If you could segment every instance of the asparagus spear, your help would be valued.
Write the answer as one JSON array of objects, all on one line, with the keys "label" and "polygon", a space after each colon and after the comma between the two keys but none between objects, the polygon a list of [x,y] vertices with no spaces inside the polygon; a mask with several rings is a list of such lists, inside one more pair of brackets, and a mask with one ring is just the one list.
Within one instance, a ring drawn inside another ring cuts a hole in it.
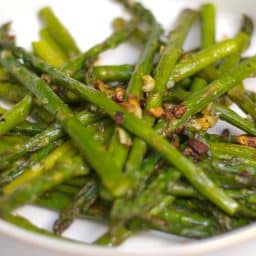
[{"label": "asparagus spear", "polygon": [[61,23],[50,8],[49,7],[45,7],[40,10],[39,15],[42,20],[47,28],[49,32],[51,35],[55,40],[63,49],[69,57],[73,57],[79,54],[81,52],[80,51],[74,40],[68,31]]},{"label": "asparagus spear", "polygon": [[146,23],[152,26],[156,24],[157,23],[155,18],[151,11],[150,11],[144,7],[141,3],[137,2],[133,2],[126,0],[114,0],[117,2],[123,5],[132,15],[136,16],[140,19],[142,20]]},{"label": "asparagus spear", "polygon": [[137,96],[135,97],[141,98],[142,92],[143,94],[142,88],[144,84],[143,83],[142,77],[150,73],[153,65],[153,61],[157,50],[158,50],[159,44],[159,39],[162,32],[161,26],[160,25],[156,23],[153,27],[147,43],[144,50],[139,59],[139,61],[136,66],[133,74],[129,82],[129,84],[127,90],[127,94],[130,95]]},{"label": "asparagus spear", "polygon": [[243,49],[245,44],[247,44],[248,40],[248,35],[241,33],[234,38],[235,39],[230,39],[217,43],[214,45],[202,50],[197,53],[191,55],[187,60],[176,65],[170,77],[169,82],[170,87],[176,82],[180,81],[185,78],[189,77],[220,60],[225,57],[240,51],[240,49]]},{"label": "asparagus spear", "polygon": [[[194,238],[195,236],[199,238],[207,237],[211,235],[216,234],[216,228],[210,228],[214,220],[207,218],[203,218],[197,214],[194,215],[189,212],[179,210],[176,208],[173,209],[167,214],[174,213],[168,216],[168,223],[160,219],[161,218],[146,215],[140,216],[140,219],[133,219],[128,225],[129,229],[122,227],[115,232],[110,234],[108,233],[96,241],[95,243],[103,245],[117,245],[121,243],[138,229],[143,229],[154,228],[160,230],[164,232],[173,233],[178,235],[191,237]],[[60,210],[64,208],[71,199],[63,196],[62,194],[50,193],[47,197],[41,198],[38,203],[45,207],[56,210]],[[97,217],[95,218],[106,219],[105,213],[96,211]],[[92,208],[91,213],[95,214]],[[199,223],[204,224],[199,228],[200,224]],[[61,205],[60,202],[64,202]],[[83,215],[79,216],[83,218]],[[88,215],[84,216],[88,218]],[[199,225],[197,227],[197,222]],[[215,229],[215,232],[212,231]],[[209,231],[208,226],[210,229]]]},{"label": "asparagus spear", "polygon": [[63,210],[71,203],[73,198],[58,191],[48,191],[43,194],[35,200],[34,204],[37,206],[45,208],[59,212]]},{"label": "asparagus spear", "polygon": [[201,46],[202,48],[206,48],[214,44],[215,42],[215,29],[216,31],[215,24],[215,11],[216,13],[215,7],[214,5],[210,3],[205,3],[207,4],[203,4],[200,9],[201,25]]},{"label": "asparagus spear", "polygon": [[30,135],[34,135],[43,131],[46,127],[46,125],[41,123],[33,123],[28,121],[24,121],[14,128],[13,131],[19,133],[19,132],[25,135],[25,134]]},{"label": "asparagus spear", "polygon": [[2,115],[0,119],[0,136],[4,135],[5,134],[9,131],[11,130],[17,125],[23,122],[28,116],[30,112],[32,105],[32,97],[29,95],[27,95],[18,103],[10,110]]},{"label": "asparagus spear", "polygon": [[[147,40],[147,34],[148,30],[145,31],[139,27],[137,28],[136,28],[132,35],[132,38],[130,39],[131,43],[136,43],[137,46],[138,42],[140,44],[145,44],[145,43]],[[127,21],[124,18],[120,17],[116,17],[112,22],[112,26],[114,30],[114,31],[118,31],[122,29],[127,25]],[[160,42],[163,44],[164,44],[164,42]]]},{"label": "asparagus spear", "polygon": [[76,187],[71,186],[67,184],[62,184],[58,185],[55,189],[55,191],[57,191],[67,195],[73,197],[77,194],[78,190]]},{"label": "asparagus spear", "polygon": [[132,143],[130,137],[130,136],[123,128],[119,127],[115,127],[114,130],[113,134],[110,141],[108,149],[109,152],[115,160],[116,164],[117,165],[119,170],[122,170],[125,162],[126,161],[130,146]]},{"label": "asparagus spear", "polygon": [[44,229],[39,228],[31,223],[30,221],[22,217],[17,215],[7,214],[4,217],[5,220],[21,228],[25,229],[29,231],[43,235],[50,236],[48,237],[59,238],[56,236],[52,233]]},{"label": "asparagus spear", "polygon": [[32,44],[34,51],[36,55],[43,59],[48,63],[54,66],[55,67],[59,67],[64,64],[67,60],[67,57],[60,47],[58,45],[51,36],[47,28],[43,28],[42,30],[41,28],[40,35],[41,39],[37,42],[33,42]]},{"label": "asparagus spear", "polygon": [[[189,198],[196,198],[202,200],[203,200],[203,197],[192,187],[182,182],[177,181],[168,187],[168,193],[178,198],[182,197]],[[255,196],[255,190],[242,188],[243,189],[225,189],[225,191],[228,195],[237,200],[242,199],[246,200],[250,197]]]},{"label": "asparagus spear", "polygon": [[[218,69],[212,68],[204,71],[210,79],[210,81],[216,79],[219,75],[224,73],[228,71],[234,67],[239,63],[241,56],[241,52],[243,51],[249,46],[251,39],[254,27],[253,21],[252,20],[249,16],[245,15],[243,15],[242,24],[239,32],[237,35],[238,37],[241,33],[247,35],[247,37],[244,42],[243,45],[239,51],[225,58],[221,64]],[[211,12],[215,12],[212,9]],[[211,7],[207,7],[210,8],[211,10]]]},{"label": "asparagus spear", "polygon": [[[121,195],[127,190],[129,181],[124,176],[116,167],[114,162],[109,157],[104,147],[94,139],[93,139],[91,134],[74,115],[67,105],[64,104],[61,100],[49,87],[46,82],[39,78],[20,64],[16,60],[9,51],[3,51],[1,54],[0,61],[10,72],[34,94],[41,100],[44,107],[47,111],[56,116],[56,119],[62,124],[64,128],[81,152],[102,178],[103,182],[110,190],[115,195]],[[94,157],[101,155],[101,161],[99,161]],[[108,172],[105,172],[107,168]]]},{"label": "asparagus spear", "polygon": [[247,146],[239,145],[230,143],[210,142],[208,142],[212,156],[217,158],[221,157],[223,159],[230,159],[231,157],[235,157],[243,159],[250,159],[254,160],[256,155],[256,153],[255,149]]},{"label": "asparagus spear", "polygon": [[140,221],[148,226],[157,230],[182,236],[186,237],[201,238],[205,238],[219,233],[219,231],[212,219],[203,217],[198,214],[189,212],[182,211],[177,209],[171,209],[162,212],[156,216],[145,216]]},{"label": "asparagus spear", "polygon": [[203,88],[205,88],[207,85],[207,81],[199,77],[195,77],[193,80],[193,81],[190,87],[190,91],[193,92],[200,90]]},{"label": "asparagus spear", "polygon": [[244,162],[242,158],[235,158],[231,153],[229,157],[229,159],[225,159],[225,155],[222,159],[221,156],[217,154],[215,154],[215,158],[212,158],[210,161],[204,160],[200,163],[200,166],[207,166],[217,171],[218,173],[222,174],[236,174],[241,176],[241,178],[244,174],[245,178],[244,176],[245,179],[247,173],[248,177],[251,175],[255,175],[256,173],[256,169],[255,171],[256,165],[256,161],[253,159],[248,158],[247,160],[249,160],[247,163],[246,159]]},{"label": "asparagus spear", "polygon": [[163,99],[164,103],[180,103],[186,99],[191,93],[190,92],[183,89],[179,87],[175,88],[172,89],[167,91],[164,96]]},{"label": "asparagus spear", "polygon": [[256,120],[256,105],[245,93],[245,91],[242,85],[238,86],[237,86],[231,90],[230,90],[228,94],[231,99],[243,110],[247,113],[255,120]]},{"label": "asparagus spear", "polygon": [[76,217],[80,216],[80,212],[79,208],[83,205],[83,211],[85,211],[96,201],[98,194],[98,185],[94,178],[86,182],[84,186],[75,196],[73,201],[61,212],[59,217],[57,221],[55,222],[53,230],[54,230],[54,233],[59,235],[63,233],[63,231],[69,227],[72,223]]},{"label": "asparagus spear", "polygon": [[[229,214],[234,214],[239,205],[230,198],[209,179],[199,167],[195,165],[174,148],[169,142],[156,133],[153,129],[149,128],[145,122],[137,118],[133,115],[124,110],[118,105],[97,91],[91,88],[85,86],[81,83],[65,75],[61,72],[54,69],[42,61],[20,49],[16,49],[16,54],[23,57],[27,61],[28,61],[39,70],[49,74],[54,81],[65,86],[76,93],[82,98],[103,109],[114,120],[118,118],[122,126],[135,135],[146,141],[150,146],[163,155],[165,159],[175,166],[190,182],[194,186],[211,201],[213,202]],[[0,63],[3,63],[6,56],[2,54],[0,59]],[[4,66],[8,69],[7,65]]]},{"label": "asparagus spear", "polygon": [[123,226],[119,226],[116,230],[107,232],[107,233],[102,236],[95,241],[94,240],[94,244],[102,246],[110,246],[110,247],[119,245],[136,232],[133,230],[128,229]]},{"label": "asparagus spear", "polygon": [[152,92],[149,97],[147,108],[148,109],[162,105],[162,101],[163,95],[166,89],[166,85],[176,63],[179,59],[182,53],[183,49],[182,49],[184,42],[191,27],[194,23],[197,17],[197,12],[193,10],[189,9],[185,9],[179,16],[174,30],[170,32],[169,36],[169,40],[166,46],[164,51],[161,56],[161,58],[154,72],[155,86]]},{"label": "asparagus spear", "polygon": [[[44,124],[40,123],[35,123],[27,121],[21,121],[27,117],[23,116],[26,113],[24,113],[21,114],[23,115],[18,115],[18,119],[14,122],[20,122],[17,126],[12,128],[13,132],[14,132],[31,135],[35,134],[44,130],[46,126]],[[25,96],[21,101],[15,105],[13,110],[9,110],[9,114],[8,114],[8,110],[4,108],[1,108],[0,113],[4,119],[4,115],[8,115],[13,111],[12,115],[18,114],[17,109],[15,110],[16,106],[20,106],[19,112],[20,111],[22,112],[22,107],[23,109],[25,108],[25,112],[29,110],[27,108],[30,106],[26,104],[28,104],[31,103],[27,100],[29,100],[28,96]],[[11,120],[14,120],[14,116],[12,116]],[[11,125],[11,123],[7,124],[6,122],[5,125]],[[32,106],[32,101],[31,104]]]},{"label": "asparagus spear", "polygon": [[103,81],[109,82],[113,81],[124,82],[128,81],[132,75],[134,68],[132,65],[122,65],[118,66],[98,66],[94,67],[94,71],[95,79],[97,79]]},{"label": "asparagus spear", "polygon": [[214,111],[221,116],[220,117],[220,118],[230,123],[244,131],[255,136],[256,134],[256,128],[253,122],[250,121],[244,118],[243,118],[235,112],[229,108],[223,105],[224,104],[219,104],[215,103],[213,106]]},{"label": "asparagus spear", "polygon": [[153,153],[153,154],[148,156],[148,158],[144,159],[143,163],[141,164],[141,168],[139,172],[137,174],[138,176],[136,180],[134,180],[134,184],[133,187],[136,188],[136,192],[135,190],[136,195],[138,195],[144,190],[148,183],[148,181],[150,178],[153,172],[155,171],[157,163],[160,158],[160,155]]},{"label": "asparagus spear", "polygon": [[[255,106],[248,96],[246,95],[245,95],[243,86],[242,84],[235,87],[228,91],[228,95],[232,100],[238,104],[240,108],[244,110],[247,114],[248,112],[254,119],[256,116]],[[253,22],[251,18],[245,15],[243,15],[243,20],[242,25],[240,29],[241,32],[246,34],[248,38],[244,48],[241,49],[241,52],[247,48],[250,44],[254,27],[254,26]],[[240,60],[241,56],[240,57],[240,52],[237,53],[229,57],[224,60],[224,61],[220,66],[219,70],[218,70],[220,74],[222,74],[233,68],[235,66],[237,66]]]}]

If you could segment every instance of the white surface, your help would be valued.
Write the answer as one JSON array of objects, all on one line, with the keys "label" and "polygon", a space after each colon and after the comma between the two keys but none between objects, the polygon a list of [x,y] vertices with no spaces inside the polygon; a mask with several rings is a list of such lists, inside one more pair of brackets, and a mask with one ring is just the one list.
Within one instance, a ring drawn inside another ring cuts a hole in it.
[{"label": "white surface", "polygon": [[[189,240],[161,234],[155,232],[141,234],[130,239],[119,248],[115,249],[108,249],[67,243],[32,234],[0,221],[0,242],[0,256],[33,256],[77,255],[92,256],[114,255],[120,256],[137,255],[174,255],[241,256],[242,252],[245,256],[255,256],[256,226],[248,227],[240,231],[216,238],[198,242],[194,242]],[[65,0],[0,0],[0,22],[13,20],[14,30],[18,37],[18,44],[30,48],[31,41],[36,40],[39,27],[39,23],[37,19],[37,11],[41,6],[50,5],[61,19],[68,27],[83,50],[103,40],[111,31],[110,23],[113,17],[128,15],[117,5],[113,5],[110,0],[97,0],[89,1],[75,0],[71,1]],[[256,8],[253,0],[214,0],[218,6],[218,39],[234,35],[240,25],[241,13],[247,13],[256,19]],[[152,9],[159,20],[165,28],[170,29],[180,10],[184,7],[198,7],[202,0],[140,0],[147,6]],[[65,236],[78,239],[82,241],[90,242],[105,231],[105,227],[100,224],[79,220],[66,232]],[[102,55],[101,64],[135,63],[139,51],[126,44],[115,50],[110,51]],[[27,206],[17,212],[25,216],[41,227],[50,229],[57,214],[48,211]],[[199,44],[199,30],[196,26],[191,33],[186,44],[186,49],[193,48]],[[256,52],[256,46],[254,42],[248,53],[249,54]],[[254,89],[255,80],[250,80],[247,85]]]}]

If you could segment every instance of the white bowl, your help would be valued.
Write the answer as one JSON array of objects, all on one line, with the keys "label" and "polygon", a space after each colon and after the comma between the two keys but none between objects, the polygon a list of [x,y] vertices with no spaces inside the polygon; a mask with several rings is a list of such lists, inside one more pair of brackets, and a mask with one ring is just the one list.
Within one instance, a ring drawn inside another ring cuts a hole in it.
[{"label": "white bowl", "polygon": [[[196,241],[176,237],[155,232],[143,233],[130,239],[118,248],[106,248],[57,240],[27,232],[3,221],[0,221],[0,240],[1,256],[17,255],[22,256],[54,256],[58,255],[69,256],[81,255],[86,256],[128,256],[134,255],[163,256],[187,256],[198,255],[219,256],[239,256],[243,253],[247,256],[255,256],[256,225],[252,225],[230,233],[206,240]],[[36,16],[39,8],[45,5],[51,5],[61,19],[70,29],[82,49],[86,49],[108,36],[111,31],[110,23],[113,18],[124,14],[123,9],[108,0],[80,1],[55,0],[0,0],[0,22],[14,21],[14,31],[18,36],[18,44],[29,48],[32,40],[36,40],[39,27],[39,23]],[[256,8],[253,0],[211,0],[218,6],[218,27],[217,36],[218,40],[228,37],[232,37],[240,27],[241,14],[245,13],[256,19]],[[141,0],[147,6],[151,8],[164,27],[169,30],[181,9],[185,7],[198,7],[204,0]],[[106,227],[100,224],[87,221],[78,220],[64,235],[68,237],[90,242],[105,231]],[[25,216],[38,226],[50,229],[57,215],[52,212],[30,206],[26,206],[16,212]],[[139,51],[124,43],[119,49],[107,52],[102,57],[102,63],[135,63]],[[198,28],[194,28],[189,37],[186,44],[187,49],[192,48],[198,45],[200,36]],[[256,50],[256,44],[253,43],[247,54],[253,54]],[[254,80],[250,79],[247,85],[253,88]]]}]

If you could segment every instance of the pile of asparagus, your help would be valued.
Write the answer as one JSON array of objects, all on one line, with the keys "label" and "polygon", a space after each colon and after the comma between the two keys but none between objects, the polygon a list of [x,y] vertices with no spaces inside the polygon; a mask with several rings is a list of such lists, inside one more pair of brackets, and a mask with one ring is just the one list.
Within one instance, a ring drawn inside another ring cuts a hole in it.
[{"label": "pile of asparagus", "polygon": [[[163,36],[164,31],[151,12],[139,3],[126,0],[117,0],[131,15],[130,21],[117,17],[113,22],[113,33],[105,40],[82,53],[68,31],[48,6],[40,10],[39,16],[43,24],[38,42],[32,42],[33,54],[17,46],[8,22],[0,27],[0,98],[13,106],[9,109],[0,108],[0,190],[0,216],[5,220],[32,231],[59,237],[78,217],[94,219],[108,223],[109,231],[93,243],[101,245],[116,246],[132,235],[142,231],[153,229],[181,236],[200,239],[217,235],[251,223],[256,217],[256,94],[243,86],[243,80],[256,75],[256,56],[246,58],[241,55],[249,47],[254,24],[249,16],[243,16],[241,27],[234,38],[215,42],[215,7],[211,4],[203,4],[199,10],[186,9],[181,12],[168,36]],[[59,216],[54,225],[52,233],[38,228],[25,219],[13,214],[13,210],[28,203],[58,211]],[[136,65],[98,66],[100,54],[127,41],[142,49]],[[199,19],[201,28],[201,44],[199,48],[184,53],[183,45],[191,28]],[[220,135],[208,132],[219,120],[223,120],[240,129],[243,135],[235,136],[226,128]],[[232,111],[231,104],[235,104],[246,113],[247,119]]]}]

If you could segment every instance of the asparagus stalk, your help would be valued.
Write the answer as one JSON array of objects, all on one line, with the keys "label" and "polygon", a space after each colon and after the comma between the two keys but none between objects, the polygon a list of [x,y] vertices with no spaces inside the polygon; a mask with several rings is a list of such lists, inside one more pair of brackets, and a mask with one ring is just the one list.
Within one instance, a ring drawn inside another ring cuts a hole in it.
[{"label": "asparagus stalk", "polygon": [[[119,127],[115,127],[114,130],[112,137],[110,141],[108,150],[109,152],[115,160],[116,164],[117,165],[119,170],[123,170],[123,166],[127,158],[128,153],[131,142],[125,140],[130,140],[130,136],[123,128]],[[119,137],[122,136],[124,137],[122,144],[121,142],[122,138]]]},{"label": "asparagus stalk", "polygon": [[127,90],[127,94],[130,95],[137,96],[135,97],[141,98],[142,94],[143,93],[142,88],[144,84],[142,78],[144,76],[150,73],[153,65],[153,62],[154,58],[159,46],[159,39],[162,32],[161,26],[159,24],[155,24],[150,35],[148,39],[148,41],[143,52],[140,57],[138,62],[135,68],[135,70],[129,82]]},{"label": "asparagus stalk", "polygon": [[49,32],[51,35],[55,40],[63,49],[69,57],[73,57],[79,54],[81,52],[80,51],[74,40],[68,31],[61,23],[50,8],[49,7],[45,7],[40,10],[39,15],[42,20],[47,28]]},{"label": "asparagus stalk", "polygon": [[11,130],[17,125],[23,122],[28,116],[31,110],[32,104],[32,97],[29,95],[27,95],[18,103],[10,110],[3,114],[0,119],[0,136],[1,136],[5,134]]},{"label": "asparagus stalk", "polygon": [[125,82],[129,80],[132,75],[134,68],[132,65],[122,65],[118,66],[98,66],[94,67],[94,71],[95,79],[96,79],[107,82],[117,81],[120,82]]},{"label": "asparagus stalk", "polygon": [[40,32],[41,39],[37,42],[33,42],[32,44],[34,51],[36,55],[43,59],[48,63],[55,67],[59,67],[64,64],[67,60],[67,56],[65,54],[62,50],[54,40],[50,34],[47,28],[43,28]]},{"label": "asparagus stalk", "polygon": [[230,90],[228,94],[231,99],[243,110],[247,113],[255,120],[256,120],[256,104],[245,94],[245,90],[242,85],[239,86],[237,86],[231,90]]},{"label": "asparagus stalk", "polygon": [[224,104],[219,104],[215,103],[213,106],[214,111],[218,114],[219,114],[220,118],[230,123],[244,131],[255,136],[256,136],[256,128],[253,122],[250,121],[244,118],[243,118],[235,112],[229,108],[223,105]]},{"label": "asparagus stalk", "polygon": [[256,155],[256,150],[253,148],[246,146],[229,143],[213,142],[209,142],[210,152],[211,150],[212,157],[225,159],[229,159],[232,157],[236,157],[240,159],[250,159],[254,160]]},{"label": "asparagus stalk", "polygon": [[137,2],[131,2],[127,0],[114,0],[117,2],[121,4],[133,15],[144,21],[146,23],[152,26],[156,24],[157,23],[155,18],[151,11],[145,8],[141,3]]},{"label": "asparagus stalk", "polygon": [[193,80],[193,81],[190,87],[190,91],[193,92],[200,90],[203,88],[204,88],[208,85],[206,80],[203,79],[199,77],[195,77]]},{"label": "asparagus stalk", "polygon": [[[140,44],[145,44],[145,43],[147,40],[147,30],[145,31],[139,27],[137,28],[136,28],[132,35],[132,38],[130,39],[131,43],[136,43],[137,46],[138,42]],[[127,21],[124,18],[120,17],[116,17],[112,22],[112,29],[113,27],[114,31],[118,31],[122,29],[127,25]],[[160,42],[163,43],[164,45],[164,42]]]},{"label": "asparagus stalk", "polygon": [[186,237],[197,238],[204,238],[209,237],[215,234],[215,235],[219,233],[219,231],[216,225],[212,219],[204,217],[200,215],[195,213],[187,212],[176,209],[172,209],[161,212],[156,216],[142,216],[145,218],[141,219],[142,224],[144,222],[148,226],[157,230]]},{"label": "asparagus stalk", "polygon": [[[31,103],[27,100],[29,100],[28,96],[26,96],[22,99],[21,99],[20,103],[17,103],[16,106],[8,112],[8,110],[4,108],[1,108],[0,113],[4,119],[5,114],[6,115],[10,115],[7,113],[13,113],[11,114],[14,115],[16,111],[16,113],[19,116],[16,122],[21,122],[15,126],[17,127],[13,127],[11,130],[18,133],[20,132],[24,134],[32,135],[37,133],[40,132],[45,129],[45,125],[41,123],[34,123],[27,121],[23,121],[21,120],[26,118],[26,116],[22,116],[27,113],[22,113],[20,116],[19,114],[15,108],[18,106],[22,107],[21,108],[18,110],[22,112],[22,108],[24,109],[25,108],[25,112],[29,110],[27,108],[30,106],[26,104],[28,104]],[[5,123],[6,126],[11,125],[11,122],[10,121],[14,120],[14,116],[10,119],[12,120],[7,121],[10,122],[9,124]],[[7,126],[8,130],[10,129]],[[10,117],[11,116],[7,117],[10,118]],[[31,104],[32,106],[32,101]]]},{"label": "asparagus stalk", "polygon": [[189,9],[185,9],[179,16],[174,30],[170,32],[169,36],[169,40],[166,46],[164,51],[161,56],[161,58],[156,68],[154,77],[155,81],[155,86],[153,90],[150,94],[147,106],[147,110],[153,107],[162,106],[162,101],[163,95],[166,89],[166,85],[176,63],[179,59],[183,51],[182,47],[189,31],[191,27],[194,23],[198,15],[196,11]]},{"label": "asparagus stalk", "polygon": [[77,194],[79,190],[77,188],[67,184],[62,184],[58,185],[55,189],[55,191],[57,191],[67,195],[73,197]]},{"label": "asparagus stalk", "polygon": [[[203,198],[194,188],[184,183],[176,181],[173,185],[168,187],[168,193],[178,198],[182,197],[189,198],[196,198],[202,200]],[[225,189],[225,191],[228,195],[237,200],[242,199],[246,200],[247,199],[250,197],[255,196],[255,190],[251,189],[247,189],[241,188],[243,189]]]},{"label": "asparagus stalk", "polygon": [[151,176],[155,170],[157,168],[155,168],[160,157],[159,155],[154,153],[155,154],[150,155],[148,158],[144,159],[143,163],[141,164],[141,168],[139,172],[136,174],[138,175],[137,179],[134,180],[134,184],[133,187],[136,188],[135,194],[138,195],[144,190],[148,183],[148,181]]},{"label": "asparagus stalk", "polygon": [[169,80],[169,84],[170,86],[177,82],[182,80],[193,75],[211,65],[215,63],[225,57],[240,51],[248,41],[248,37],[245,33],[241,33],[232,39],[225,40],[207,48],[202,50],[197,53],[193,54],[185,61],[177,64],[172,73]]},{"label": "asparagus stalk", "polygon": [[215,24],[215,11],[216,13],[215,7],[214,5],[210,3],[207,3],[202,5],[200,10],[201,24],[201,44],[202,48],[206,48],[214,44],[215,42],[215,29],[216,31]]},{"label": "asparagus stalk", "polygon": [[119,226],[119,227],[114,230],[115,231],[110,231],[105,234],[99,238],[95,241],[94,240],[94,244],[102,246],[108,246],[112,247],[113,246],[117,246],[123,243],[128,238],[136,232],[133,230],[128,229],[123,226]]},{"label": "asparagus stalk", "polygon": [[97,182],[93,179],[87,181],[83,188],[76,194],[73,201],[61,212],[57,221],[55,222],[53,230],[54,230],[54,233],[59,235],[71,225],[75,218],[79,216],[80,214],[80,210],[79,210],[81,206],[83,207],[83,211],[85,211],[96,201],[98,194],[98,186]]},{"label": "asparagus stalk", "polygon": [[34,123],[27,121],[25,121],[21,123],[12,130],[15,132],[30,135],[34,135],[41,132],[45,129],[46,129],[46,125],[41,123]]},{"label": "asparagus stalk", "polygon": [[19,227],[29,231],[43,235],[45,235],[49,237],[58,238],[59,238],[52,233],[44,229],[39,228],[31,223],[30,221],[20,216],[16,215],[6,214],[4,217],[5,220]]},{"label": "asparagus stalk", "polygon": [[35,200],[34,204],[37,206],[49,209],[55,211],[59,212],[63,210],[71,203],[73,198],[58,191],[48,191],[43,194]]}]

